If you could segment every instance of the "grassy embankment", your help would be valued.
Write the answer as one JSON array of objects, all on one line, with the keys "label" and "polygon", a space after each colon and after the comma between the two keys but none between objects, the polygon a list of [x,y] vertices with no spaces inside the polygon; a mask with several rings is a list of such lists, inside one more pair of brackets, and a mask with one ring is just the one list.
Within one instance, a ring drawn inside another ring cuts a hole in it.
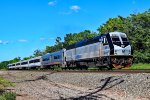
[{"label": "grassy embankment", "polygon": [[11,82],[7,80],[0,76],[0,100],[15,100],[16,98],[16,94],[11,92],[7,92],[6,89],[6,88],[10,86],[14,86]]},{"label": "grassy embankment", "polygon": [[150,69],[150,64],[146,64],[141,63],[137,64],[133,64],[130,69]]}]

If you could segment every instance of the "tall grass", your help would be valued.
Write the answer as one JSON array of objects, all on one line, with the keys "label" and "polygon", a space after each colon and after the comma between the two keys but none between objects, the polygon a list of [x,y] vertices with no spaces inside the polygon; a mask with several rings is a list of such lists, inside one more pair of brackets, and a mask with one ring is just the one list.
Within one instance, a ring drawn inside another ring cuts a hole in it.
[{"label": "tall grass", "polygon": [[16,94],[11,92],[7,92],[5,91],[7,87],[12,86],[14,86],[14,84],[13,84],[9,81],[5,79],[2,77],[0,77],[0,100],[15,100],[16,98]]},{"label": "tall grass", "polygon": [[5,92],[0,95],[0,100],[15,100],[16,98],[16,94],[11,92]]},{"label": "tall grass", "polygon": [[133,64],[130,69],[150,69],[150,64],[146,64],[141,63],[137,64]]}]

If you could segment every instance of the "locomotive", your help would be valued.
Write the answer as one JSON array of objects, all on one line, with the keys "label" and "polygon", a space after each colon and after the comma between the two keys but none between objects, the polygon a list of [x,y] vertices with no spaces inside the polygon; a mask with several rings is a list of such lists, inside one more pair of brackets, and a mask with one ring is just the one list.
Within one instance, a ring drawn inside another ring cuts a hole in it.
[{"label": "locomotive", "polygon": [[8,67],[10,69],[20,69],[39,68],[54,68],[58,67],[63,68],[75,68],[77,67],[82,69],[83,68],[96,67],[100,68],[105,67],[109,69],[116,68],[116,69],[127,68],[131,66],[132,64],[133,58],[132,54],[133,55],[131,46],[126,34],[121,32],[112,32],[105,34],[89,39],[80,41],[76,43],[70,45],[63,49],[62,50],[50,53],[48,53],[42,56],[34,58],[24,61],[18,62],[13,64],[9,64]]}]

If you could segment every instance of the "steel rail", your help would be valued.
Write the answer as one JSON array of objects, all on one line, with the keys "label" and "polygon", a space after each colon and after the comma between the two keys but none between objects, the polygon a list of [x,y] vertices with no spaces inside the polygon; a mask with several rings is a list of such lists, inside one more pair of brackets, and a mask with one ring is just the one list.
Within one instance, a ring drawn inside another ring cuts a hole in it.
[{"label": "steel rail", "polygon": [[55,72],[59,73],[57,72],[62,73],[150,73],[150,69],[145,70],[147,69],[143,70],[134,70],[126,69],[120,70],[114,69],[116,70],[48,70],[44,69],[46,70],[8,70],[11,71],[27,71],[40,72]]}]

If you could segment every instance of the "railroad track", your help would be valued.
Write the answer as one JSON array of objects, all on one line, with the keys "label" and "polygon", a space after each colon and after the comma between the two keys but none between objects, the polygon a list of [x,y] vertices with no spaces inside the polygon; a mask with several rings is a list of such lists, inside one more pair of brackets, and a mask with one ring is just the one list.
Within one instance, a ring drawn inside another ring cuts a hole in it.
[{"label": "railroad track", "polygon": [[63,73],[150,73],[150,69],[144,70],[131,70],[127,69],[119,70],[114,69],[116,70],[9,70],[12,71],[28,71],[41,72],[50,72]]}]

